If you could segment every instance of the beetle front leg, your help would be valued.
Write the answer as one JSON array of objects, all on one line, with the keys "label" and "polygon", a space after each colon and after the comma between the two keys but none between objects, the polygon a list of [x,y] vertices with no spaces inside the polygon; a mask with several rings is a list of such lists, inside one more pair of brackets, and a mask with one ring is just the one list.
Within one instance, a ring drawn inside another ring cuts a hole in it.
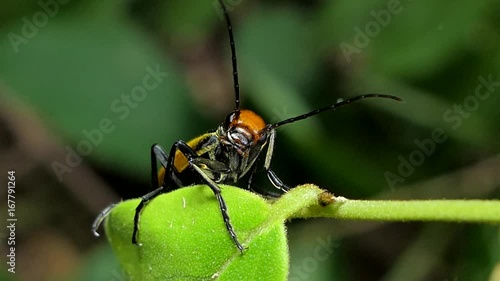
[{"label": "beetle front leg", "polygon": [[288,185],[284,184],[282,180],[270,169],[271,160],[273,155],[274,144],[275,140],[275,130],[270,130],[269,142],[265,160],[264,167],[266,171],[268,177],[271,182],[276,188],[286,192],[290,190],[290,188]]}]

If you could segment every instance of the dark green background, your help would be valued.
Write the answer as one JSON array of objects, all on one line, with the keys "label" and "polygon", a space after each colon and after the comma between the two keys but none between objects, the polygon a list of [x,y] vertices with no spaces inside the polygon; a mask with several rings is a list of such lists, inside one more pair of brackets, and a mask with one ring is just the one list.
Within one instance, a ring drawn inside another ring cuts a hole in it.
[{"label": "dark green background", "polygon": [[[279,129],[273,167],[289,186],[310,182],[349,198],[499,198],[498,158],[500,145],[499,86],[461,121],[460,125],[444,117],[447,111],[471,99],[482,77],[500,82],[500,1],[254,1],[228,1],[236,39],[243,106],[259,113],[269,122],[275,122],[362,93],[387,93],[404,97],[404,104],[383,100],[369,100]],[[124,199],[143,195],[150,187],[150,145],[157,142],[167,149],[177,139],[187,140],[216,127],[233,107],[232,81],[226,28],[215,0],[156,1],[71,1],[63,5],[31,34],[22,32],[38,13],[47,13],[36,1],[5,1],[0,4],[0,95],[4,107],[20,110],[19,116],[35,115],[64,150],[67,145],[74,149],[86,138],[81,131],[97,129],[102,119],[109,118],[116,129],[106,134],[83,161],[107,187]],[[325,239],[331,234],[336,243],[335,252],[302,280],[487,280],[499,258],[498,226],[408,223],[382,224],[319,220],[294,222],[289,227],[292,266],[301,267],[318,245],[317,239]],[[115,262],[103,239],[93,240],[88,229],[96,210],[85,207],[69,183],[75,173],[65,173],[60,183],[49,164],[56,160],[49,155],[45,159],[3,163],[1,168],[18,170],[18,213],[22,222],[18,231],[19,271],[29,271],[44,280],[120,280]],[[448,137],[443,143],[435,143],[435,148],[413,172],[395,185],[388,184],[384,175],[388,171],[397,175],[401,157],[406,160],[418,147],[415,142],[430,138],[436,128],[442,128]],[[139,85],[147,74],[146,67],[157,68],[169,75],[122,119],[110,108],[113,102]],[[28,254],[47,241],[54,242],[55,260],[74,260],[66,269],[62,266],[55,272]],[[379,27],[363,46],[354,44],[358,28],[363,31],[370,25]],[[382,27],[372,14],[387,15],[388,5],[398,7]],[[99,207],[110,203],[90,187],[88,193]],[[359,52],[347,58],[343,53],[343,43],[358,47]],[[5,120],[3,137],[7,138],[15,123]],[[490,158],[489,169],[469,170]],[[73,245],[74,252],[57,251],[58,245]],[[9,280],[28,280],[32,275],[19,273]],[[272,188],[262,175],[256,183],[263,188]],[[12,45],[15,36],[23,36],[23,43]],[[15,144],[5,141],[4,154]]]}]

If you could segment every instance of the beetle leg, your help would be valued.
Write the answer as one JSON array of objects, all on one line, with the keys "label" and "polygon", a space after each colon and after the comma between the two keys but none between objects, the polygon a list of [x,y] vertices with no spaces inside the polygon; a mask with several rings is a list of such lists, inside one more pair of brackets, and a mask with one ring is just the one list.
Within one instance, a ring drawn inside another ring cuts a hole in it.
[{"label": "beetle leg", "polygon": [[217,199],[226,228],[231,238],[238,249],[243,252],[244,248],[238,240],[237,236],[231,223],[230,218],[227,211],[227,206],[221,194],[220,188],[199,166],[195,164],[193,159],[199,156],[185,143],[176,143],[178,149],[187,157],[188,161],[190,167],[198,173],[212,190]]},{"label": "beetle leg", "polygon": [[276,188],[286,192],[291,189],[290,188],[290,187],[282,182],[276,174],[270,169],[270,165],[273,154],[274,145],[275,139],[275,130],[271,130],[270,132],[269,141],[264,166],[265,169],[268,177],[271,182]]},{"label": "beetle leg", "polygon": [[149,201],[150,201],[160,194],[164,192],[164,187],[162,186],[145,195],[141,197],[141,201],[137,207],[135,212],[134,219],[134,226],[132,238],[132,243],[138,246],[142,245],[141,244],[137,242],[137,235],[139,230],[140,218],[142,211]]},{"label": "beetle leg", "polygon": [[[141,197],[141,201],[136,208],[134,219],[134,226],[132,238],[132,244],[139,245],[137,238],[142,210],[146,207],[147,203],[162,193],[169,191],[172,181],[180,187],[180,182],[174,172],[173,166],[174,162],[175,152],[179,143],[185,143],[182,141],[178,141],[170,148],[170,153],[168,156],[162,147],[156,144],[152,145],[151,149],[152,181],[153,191],[152,191]],[[158,174],[157,159],[159,160],[165,170],[164,180],[161,186],[159,186],[158,179]]]},{"label": "beetle leg", "polygon": [[244,248],[238,240],[237,236],[231,223],[230,218],[227,211],[227,206],[221,194],[221,191],[217,184],[204,173],[203,170],[196,165],[189,162],[191,167],[200,174],[207,184],[212,190],[217,199],[226,228],[231,238],[238,249],[243,253]]},{"label": "beetle leg", "polygon": [[257,165],[254,165],[251,170],[249,178],[248,177],[247,189],[255,193],[261,194],[264,197],[270,199],[278,198],[282,195],[281,194],[272,192],[267,190],[261,189],[255,189],[252,187],[253,183],[253,178],[257,171]]},{"label": "beetle leg", "polygon": [[257,169],[257,165],[255,163],[254,166],[253,166],[248,179],[247,188],[249,190],[255,192],[255,191],[252,187],[253,182],[253,178],[256,173]]},{"label": "beetle leg", "polygon": [[94,221],[91,229],[93,233],[96,237],[99,237],[100,236],[97,230],[102,222],[104,221],[106,217],[108,217],[111,211],[115,206],[117,204],[111,204],[106,207],[106,208],[102,210]]}]

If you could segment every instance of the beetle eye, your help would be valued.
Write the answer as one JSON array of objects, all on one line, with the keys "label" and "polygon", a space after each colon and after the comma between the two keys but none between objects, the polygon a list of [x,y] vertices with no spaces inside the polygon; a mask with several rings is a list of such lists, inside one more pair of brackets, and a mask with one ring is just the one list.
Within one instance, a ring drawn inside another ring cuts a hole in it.
[{"label": "beetle eye", "polygon": [[258,142],[263,143],[265,143],[267,140],[268,136],[267,132],[261,132],[260,135]]},{"label": "beetle eye", "polygon": [[234,120],[237,116],[238,112],[232,112],[226,116],[224,123],[224,128],[228,129],[230,125]]}]

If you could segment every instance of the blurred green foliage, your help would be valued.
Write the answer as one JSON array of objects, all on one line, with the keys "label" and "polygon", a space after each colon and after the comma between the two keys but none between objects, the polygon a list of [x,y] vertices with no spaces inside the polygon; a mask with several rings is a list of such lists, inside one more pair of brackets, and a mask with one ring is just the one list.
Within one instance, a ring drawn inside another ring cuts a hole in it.
[{"label": "blurred green foliage", "polygon": [[[447,111],[470,100],[480,82],[479,77],[500,81],[500,1],[390,1],[229,1],[239,61],[243,106],[255,110],[267,120],[275,122],[357,94],[375,92],[399,95],[407,101],[403,105],[383,100],[370,100],[279,129],[273,166],[282,179],[290,185],[312,182],[346,197],[363,198],[389,193],[403,186],[449,173],[497,154],[500,147],[499,87],[457,123],[443,116]],[[231,89],[230,57],[225,26],[215,1],[77,1],[24,1],[2,1],[0,10],[0,81],[8,96],[18,98],[30,105],[60,138],[75,150],[82,141],[88,140],[83,131],[97,130],[103,119],[108,118],[114,127],[112,132],[106,133],[85,159],[97,169],[145,183],[133,191],[138,195],[146,192],[150,171],[150,145],[157,142],[167,149],[172,142],[179,139],[187,140],[201,133],[215,128],[231,108],[231,94],[226,95],[228,101],[208,96],[209,103],[196,98],[205,94],[196,84],[208,85],[222,83]],[[434,262],[440,269],[424,275],[427,280],[485,280],[499,259],[498,230],[497,226],[470,226],[454,230],[454,234],[423,243],[432,254],[432,244],[454,241]],[[376,280],[390,275],[391,265],[405,249],[395,248],[383,263],[376,265],[357,260],[356,246],[351,237],[341,240],[337,253],[319,266],[311,280]],[[435,128],[442,128],[448,137],[400,184],[390,187],[384,175],[387,170],[397,174],[400,154],[405,160],[417,148],[415,141],[430,138]],[[148,74],[147,67],[167,72],[168,76],[132,106],[122,100],[122,94],[130,95]],[[292,239],[292,264],[299,264],[310,255],[318,233],[335,232],[327,226],[321,226],[313,233]],[[399,13],[391,13],[384,27],[374,15],[386,15],[389,5],[397,5]],[[213,81],[212,71],[193,78],[193,69],[202,72],[206,69],[219,71],[221,81]],[[356,46],[357,27],[368,36],[368,43]],[[347,56],[341,47],[344,42],[356,47],[359,52]],[[228,103],[227,111],[215,110],[213,103]],[[128,107],[129,114],[113,109],[113,103]],[[480,194],[485,198],[498,198],[498,188],[492,193]],[[257,185],[268,188],[269,184],[262,176]],[[371,36],[367,35],[366,27],[378,25]],[[405,229],[391,228],[404,235],[412,231]],[[296,224],[290,230],[301,232],[302,224]],[[101,263],[87,271],[100,272]],[[386,236],[384,232],[373,234],[381,240]],[[408,243],[415,237],[411,235],[402,239]],[[211,64],[212,68],[201,68],[202,63]],[[125,194],[125,188],[116,186],[117,190]],[[211,54],[208,59],[198,52]],[[85,280],[102,280],[93,276]],[[49,15],[44,5],[55,14]],[[102,263],[115,262],[104,258]]]}]

